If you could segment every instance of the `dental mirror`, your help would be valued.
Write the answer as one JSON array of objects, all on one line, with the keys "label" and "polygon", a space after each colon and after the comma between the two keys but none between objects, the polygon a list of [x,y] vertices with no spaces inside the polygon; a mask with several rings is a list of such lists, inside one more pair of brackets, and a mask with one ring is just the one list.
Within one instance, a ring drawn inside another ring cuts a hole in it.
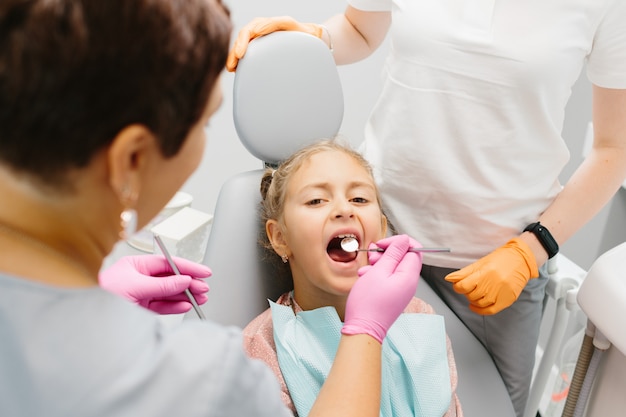
[{"label": "dental mirror", "polygon": [[[366,249],[360,249],[358,241],[352,237],[347,237],[342,239],[341,244],[341,248],[346,252],[371,251],[380,252],[384,252],[384,249],[380,248]],[[409,249],[410,252],[450,252],[450,248],[426,248],[422,247],[418,248],[414,247]]]},{"label": "dental mirror", "polygon": [[358,248],[359,244],[358,242],[355,238],[349,237],[345,237],[341,242],[341,249],[347,252],[354,252],[358,251],[359,247]]}]

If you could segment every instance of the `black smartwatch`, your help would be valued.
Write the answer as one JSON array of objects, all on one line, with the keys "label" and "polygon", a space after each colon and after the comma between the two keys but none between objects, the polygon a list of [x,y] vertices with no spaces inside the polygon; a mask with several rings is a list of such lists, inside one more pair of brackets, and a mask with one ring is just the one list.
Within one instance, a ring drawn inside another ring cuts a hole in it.
[{"label": "black smartwatch", "polygon": [[533,233],[546,251],[548,255],[548,258],[552,258],[559,252],[559,248],[558,244],[549,231],[546,227],[542,226],[538,221],[534,223],[530,224],[524,229],[524,232],[529,232]]}]

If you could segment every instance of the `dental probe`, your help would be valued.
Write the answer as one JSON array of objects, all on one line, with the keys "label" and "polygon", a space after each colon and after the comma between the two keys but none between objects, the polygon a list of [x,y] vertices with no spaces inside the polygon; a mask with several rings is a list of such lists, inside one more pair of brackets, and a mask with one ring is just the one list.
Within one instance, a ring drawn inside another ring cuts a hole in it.
[{"label": "dental probe", "polygon": [[[417,252],[415,253],[422,252],[450,252],[450,248],[427,247],[422,247],[420,248],[414,247],[408,249],[408,252]],[[385,249],[381,248],[374,248],[372,249],[358,249],[355,251],[362,252],[360,251],[375,252],[385,252]]]},{"label": "dental probe", "polygon": [[[163,242],[159,236],[155,234],[154,238],[162,252],[165,257],[170,265],[173,271],[177,275],[181,275],[179,270],[166,248]],[[187,287],[184,292],[188,298],[192,305],[196,313],[201,320],[207,320],[192,294]]]},{"label": "dental probe", "polygon": [[[376,252],[383,252],[386,250],[381,248],[365,249],[358,248],[358,241],[354,238],[348,237],[341,240],[341,248],[346,252],[357,252],[361,251]],[[419,248],[413,247],[408,250],[410,252],[450,252],[450,248],[431,248],[421,247]]]}]

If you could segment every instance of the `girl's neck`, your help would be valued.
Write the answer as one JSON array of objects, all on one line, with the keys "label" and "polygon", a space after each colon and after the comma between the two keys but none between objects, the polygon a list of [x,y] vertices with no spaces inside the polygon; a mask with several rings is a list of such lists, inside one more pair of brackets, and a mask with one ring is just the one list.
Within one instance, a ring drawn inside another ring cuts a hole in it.
[{"label": "girl's neck", "polygon": [[294,289],[293,296],[295,301],[303,311],[313,310],[318,308],[331,306],[335,308],[340,319],[343,321],[344,319],[347,296],[340,296],[328,294],[323,295],[310,293],[305,290],[298,289]]}]

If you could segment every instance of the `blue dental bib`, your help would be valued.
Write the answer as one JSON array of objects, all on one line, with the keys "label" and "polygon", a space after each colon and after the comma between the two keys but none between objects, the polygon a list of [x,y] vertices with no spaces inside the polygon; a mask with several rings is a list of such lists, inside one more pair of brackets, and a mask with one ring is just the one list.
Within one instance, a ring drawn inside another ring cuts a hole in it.
[{"label": "blue dental bib", "polygon": [[[402,314],[389,330],[383,342],[381,405],[380,417],[439,417],[445,414],[449,407],[451,399],[451,388],[444,321],[441,315],[409,313]],[[292,307],[270,302],[273,322],[274,336],[280,368],[299,416],[307,416],[332,365],[340,341],[342,324],[334,307],[326,307],[294,314]]]}]

